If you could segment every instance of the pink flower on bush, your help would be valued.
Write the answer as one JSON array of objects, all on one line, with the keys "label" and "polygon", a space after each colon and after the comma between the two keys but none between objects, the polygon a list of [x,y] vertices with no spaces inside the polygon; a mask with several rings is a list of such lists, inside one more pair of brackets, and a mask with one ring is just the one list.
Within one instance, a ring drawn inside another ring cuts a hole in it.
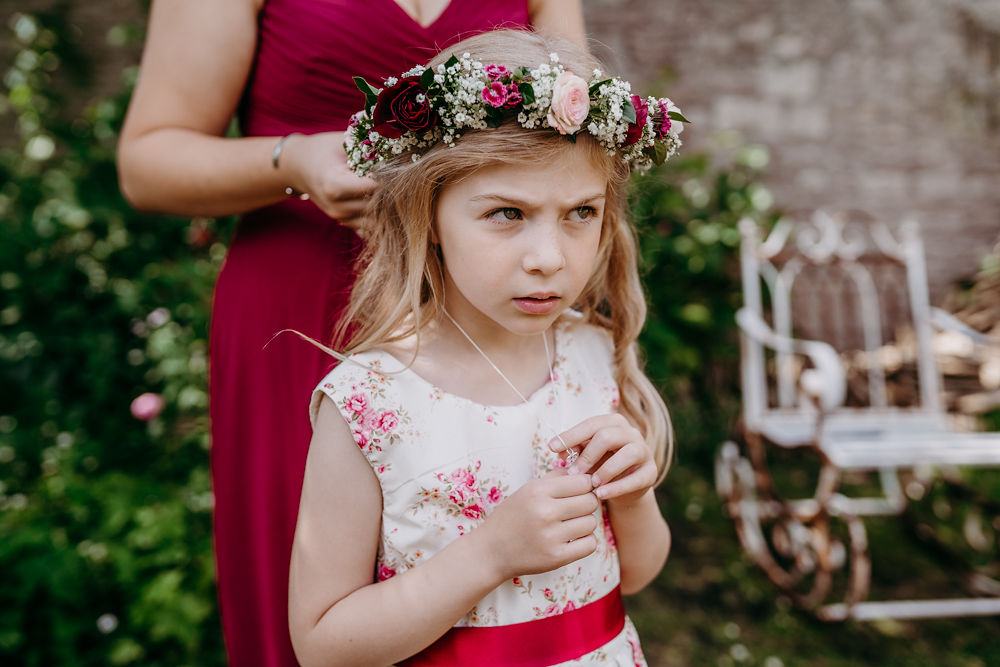
[{"label": "pink flower on bush", "polygon": [[588,86],[582,78],[569,72],[564,71],[559,74],[554,82],[551,106],[547,116],[548,123],[561,134],[574,134],[579,131],[590,110],[590,103]]},{"label": "pink flower on bush", "polygon": [[507,89],[503,84],[498,81],[493,81],[487,86],[483,88],[481,95],[484,101],[491,106],[496,108],[504,106],[507,100]]},{"label": "pink flower on bush", "polygon": [[351,396],[347,399],[346,406],[352,413],[360,415],[368,409],[369,405],[368,398],[364,394],[356,393]]},{"label": "pink flower on bush", "polygon": [[378,581],[384,581],[393,577],[396,575],[396,570],[389,567],[383,563],[379,563],[377,570],[377,577]]},{"label": "pink flower on bush", "polygon": [[636,116],[636,123],[630,123],[625,136],[624,146],[632,145],[640,140],[648,118],[648,106],[647,101],[636,95],[632,95],[631,100]]},{"label": "pink flower on bush", "polygon": [[152,420],[162,412],[165,406],[165,402],[162,396],[155,393],[147,392],[140,395],[133,400],[130,405],[130,410],[132,415],[139,420],[148,421]]},{"label": "pink flower on bush", "polygon": [[393,412],[387,410],[380,415],[377,422],[377,428],[384,433],[389,433],[394,429],[395,429],[399,422],[397,415]]}]

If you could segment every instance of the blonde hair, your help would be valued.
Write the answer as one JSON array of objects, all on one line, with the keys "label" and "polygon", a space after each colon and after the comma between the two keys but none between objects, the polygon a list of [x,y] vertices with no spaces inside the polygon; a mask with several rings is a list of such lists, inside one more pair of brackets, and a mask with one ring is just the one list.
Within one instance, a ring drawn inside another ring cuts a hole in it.
[{"label": "blonde hair", "polygon": [[[493,129],[465,132],[453,147],[438,144],[414,163],[407,153],[388,161],[373,173],[380,186],[373,195],[364,251],[359,260],[359,275],[330,347],[352,354],[416,335],[417,339],[422,326],[441,315],[444,294],[442,262],[430,236],[442,187],[485,165],[547,163],[563,158],[572,145],[567,138],[552,131],[525,130],[512,121]],[[620,393],[620,412],[636,425],[651,448],[659,471],[658,482],[665,476],[673,447],[669,414],[658,392],[643,372],[636,341],[645,320],[646,304],[638,273],[636,236],[625,215],[625,187],[630,169],[618,155],[610,155],[585,132],[577,137],[577,147],[584,145],[591,164],[608,176],[605,210],[595,269],[574,308],[582,312],[584,321],[609,331],[613,342],[615,371]],[[578,46],[566,41],[524,31],[506,30],[477,35],[454,45],[428,63],[431,67],[468,51],[473,58],[514,68],[521,65],[533,67],[548,61],[550,53],[557,53],[568,71],[587,76],[600,65]]]}]

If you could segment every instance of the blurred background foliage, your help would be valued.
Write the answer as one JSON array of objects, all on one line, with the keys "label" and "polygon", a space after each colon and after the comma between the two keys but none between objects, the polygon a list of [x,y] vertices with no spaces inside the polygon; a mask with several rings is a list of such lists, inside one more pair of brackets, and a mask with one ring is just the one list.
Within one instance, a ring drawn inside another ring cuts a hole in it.
[{"label": "blurred background foliage", "polygon": [[[61,80],[89,77],[79,46],[58,13],[14,16],[2,29],[6,49],[0,119],[15,132],[0,148],[0,569],[0,665],[221,665],[225,663],[214,588],[206,405],[207,331],[212,285],[223,258],[232,220],[178,219],[136,213],[120,198],[113,150],[135,71],[129,71],[120,91],[76,113],[62,96]],[[676,537],[672,559],[655,585],[629,602],[653,665],[1000,664],[995,621],[822,626],[794,610],[744,558],[712,489],[712,459],[718,444],[732,435],[738,407],[738,355],[732,316],[738,304],[737,221],[743,214],[773,219],[771,195],[757,181],[768,154],[728,136],[714,158],[686,154],[633,182],[633,206],[639,226],[651,309],[643,344],[651,375],[668,397],[679,438],[678,461],[659,495]],[[129,403],[145,392],[164,397],[162,412],[133,415]],[[114,28],[108,40],[121,45],[142,35],[135,25]]]}]

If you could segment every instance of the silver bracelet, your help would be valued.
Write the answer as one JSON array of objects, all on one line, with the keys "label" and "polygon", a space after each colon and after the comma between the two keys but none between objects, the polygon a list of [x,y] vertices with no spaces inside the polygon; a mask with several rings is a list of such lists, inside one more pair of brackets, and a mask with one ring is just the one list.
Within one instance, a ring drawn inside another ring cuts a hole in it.
[{"label": "silver bracelet", "polygon": [[[279,165],[279,161],[282,151],[284,143],[292,136],[301,133],[291,133],[280,138],[274,147],[272,154],[272,165],[274,169],[278,169]],[[296,190],[289,185],[284,191],[287,196],[292,197],[296,197],[302,200],[307,200],[310,198],[308,193],[303,193]]]},{"label": "silver bracelet", "polygon": [[272,165],[274,169],[278,169],[279,165],[279,161],[282,151],[284,143],[291,137],[301,133],[294,132],[280,138],[275,145],[272,154]]}]

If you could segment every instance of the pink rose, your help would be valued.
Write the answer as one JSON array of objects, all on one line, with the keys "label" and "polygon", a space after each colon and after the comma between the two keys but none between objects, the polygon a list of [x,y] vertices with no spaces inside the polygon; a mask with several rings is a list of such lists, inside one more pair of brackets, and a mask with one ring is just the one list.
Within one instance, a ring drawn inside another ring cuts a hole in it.
[{"label": "pink rose", "polygon": [[133,400],[130,405],[131,414],[137,419],[145,421],[150,421],[159,415],[163,410],[165,406],[165,402],[161,395],[155,393],[147,392],[140,395]]},{"label": "pink rose", "polygon": [[636,116],[636,123],[629,123],[624,144],[625,146],[632,145],[640,140],[648,118],[648,106],[647,101],[636,95],[632,95],[631,100]]},{"label": "pink rose", "polygon": [[566,603],[566,605],[562,608],[563,613],[575,610],[576,606],[574,602],[571,600]]},{"label": "pink rose", "polygon": [[393,411],[384,411],[378,419],[377,428],[384,433],[389,433],[394,429],[395,429],[399,422],[398,418]]},{"label": "pink rose", "polygon": [[554,83],[552,97],[552,103],[547,118],[549,124],[561,134],[574,134],[578,132],[589,114],[590,106],[589,91],[586,83],[580,76],[564,71],[558,75]]},{"label": "pink rose", "polygon": [[352,434],[356,443],[357,443],[360,448],[365,449],[369,444],[369,437],[363,430],[358,428],[352,429]]},{"label": "pink rose", "polygon": [[555,603],[552,603],[545,608],[542,612],[544,617],[549,617],[561,614],[561,611],[559,605]]},{"label": "pink rose", "polygon": [[507,100],[507,89],[503,84],[498,81],[493,81],[487,86],[483,88],[481,95],[483,100],[492,107],[497,108],[504,106]]},{"label": "pink rose", "polygon": [[449,499],[455,504],[460,506],[465,504],[471,496],[466,486],[456,486],[453,491],[449,495]]},{"label": "pink rose", "polygon": [[476,504],[462,508],[462,514],[471,519],[476,520],[480,519],[483,515],[483,511],[482,507]]},{"label": "pink rose", "polygon": [[383,563],[379,563],[377,570],[377,575],[378,581],[384,581],[395,576],[397,571],[387,566]]},{"label": "pink rose", "polygon": [[499,503],[502,499],[502,493],[498,487],[494,486],[490,488],[487,499],[490,504],[495,504]]},{"label": "pink rose", "polygon": [[469,488],[475,488],[476,484],[476,480],[474,475],[470,470],[459,468],[451,473],[451,481],[457,486],[462,485]]},{"label": "pink rose", "polygon": [[346,406],[348,410],[355,414],[363,414],[368,408],[368,398],[364,394],[356,393],[351,396],[347,399]]}]

